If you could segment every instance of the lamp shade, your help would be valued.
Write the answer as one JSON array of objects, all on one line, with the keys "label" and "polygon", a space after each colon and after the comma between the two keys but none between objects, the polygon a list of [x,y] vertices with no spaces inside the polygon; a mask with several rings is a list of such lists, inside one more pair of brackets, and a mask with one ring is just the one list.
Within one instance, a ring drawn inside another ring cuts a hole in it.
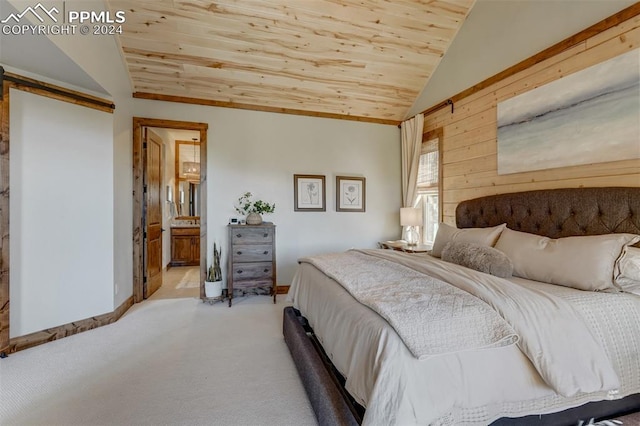
[{"label": "lamp shade", "polygon": [[404,207],[400,209],[400,218],[401,226],[418,226],[422,225],[422,210],[417,208],[408,207]]},{"label": "lamp shade", "polygon": [[183,174],[198,175],[200,174],[200,163],[198,162],[190,162],[187,161],[183,162]]}]

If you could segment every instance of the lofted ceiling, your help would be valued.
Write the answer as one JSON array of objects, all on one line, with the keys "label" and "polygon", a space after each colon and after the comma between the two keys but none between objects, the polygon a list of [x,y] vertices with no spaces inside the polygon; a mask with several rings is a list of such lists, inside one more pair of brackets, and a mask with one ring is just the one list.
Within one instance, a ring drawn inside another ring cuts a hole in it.
[{"label": "lofted ceiling", "polygon": [[476,0],[217,0],[108,0],[111,11],[126,10],[126,21],[118,38],[133,86],[134,96],[155,99],[178,100],[230,107],[289,112],[330,117],[340,117],[390,123],[402,121],[429,80],[467,16]]}]

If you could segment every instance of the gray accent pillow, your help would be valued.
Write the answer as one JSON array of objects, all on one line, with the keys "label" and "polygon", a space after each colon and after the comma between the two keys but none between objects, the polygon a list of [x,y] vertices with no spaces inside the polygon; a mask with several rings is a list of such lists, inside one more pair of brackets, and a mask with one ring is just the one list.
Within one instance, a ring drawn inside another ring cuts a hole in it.
[{"label": "gray accent pillow", "polygon": [[502,252],[492,247],[482,245],[474,243],[464,242],[452,241],[447,243],[442,251],[441,259],[445,261],[453,263],[502,278],[511,278],[513,271],[513,265],[510,259]]}]

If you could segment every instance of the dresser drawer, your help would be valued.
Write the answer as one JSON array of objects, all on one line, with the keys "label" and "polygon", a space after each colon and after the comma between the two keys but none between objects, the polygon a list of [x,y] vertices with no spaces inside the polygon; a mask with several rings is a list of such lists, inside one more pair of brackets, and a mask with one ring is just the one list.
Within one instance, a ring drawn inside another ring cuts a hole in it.
[{"label": "dresser drawer", "polygon": [[263,245],[253,244],[251,245],[234,245],[232,254],[234,263],[255,262],[266,261],[271,262],[273,258],[273,249],[272,245]]},{"label": "dresser drawer", "polygon": [[243,290],[247,290],[251,288],[261,287],[262,288],[268,287],[272,287],[273,283],[271,279],[266,280],[258,280],[238,281],[234,282],[234,288],[238,288]]},{"label": "dresser drawer", "polygon": [[273,228],[259,227],[255,227],[248,225],[240,227],[234,227],[232,234],[232,244],[248,244],[271,243],[274,235]]},{"label": "dresser drawer", "polygon": [[252,262],[250,263],[234,264],[232,273],[234,281],[247,280],[271,279],[273,275],[273,264],[270,262]]}]

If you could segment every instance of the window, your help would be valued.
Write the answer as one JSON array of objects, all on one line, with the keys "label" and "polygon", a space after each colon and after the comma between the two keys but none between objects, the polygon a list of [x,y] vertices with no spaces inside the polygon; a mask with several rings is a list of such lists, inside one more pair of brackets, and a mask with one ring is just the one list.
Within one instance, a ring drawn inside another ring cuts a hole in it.
[{"label": "window", "polygon": [[423,141],[419,163],[417,182],[417,192],[418,194],[415,206],[421,208],[423,212],[422,243],[428,245],[433,245],[440,220],[440,196],[439,191],[440,171],[439,134],[426,134],[425,141]]}]

